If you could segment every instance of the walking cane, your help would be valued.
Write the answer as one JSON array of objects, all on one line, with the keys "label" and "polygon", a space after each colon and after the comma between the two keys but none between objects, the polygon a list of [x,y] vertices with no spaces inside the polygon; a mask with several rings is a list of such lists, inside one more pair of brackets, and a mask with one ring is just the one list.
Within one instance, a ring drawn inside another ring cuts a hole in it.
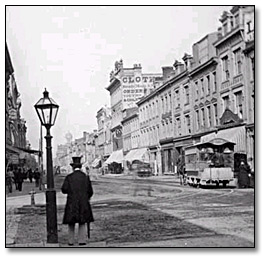
[{"label": "walking cane", "polygon": [[87,222],[87,234],[89,240],[90,238],[90,222]]}]

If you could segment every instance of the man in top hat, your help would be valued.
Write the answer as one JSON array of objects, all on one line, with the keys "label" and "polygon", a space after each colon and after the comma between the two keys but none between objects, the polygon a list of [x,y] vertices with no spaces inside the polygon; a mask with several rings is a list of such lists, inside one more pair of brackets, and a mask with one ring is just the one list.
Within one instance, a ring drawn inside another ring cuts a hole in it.
[{"label": "man in top hat", "polygon": [[75,224],[78,223],[79,224],[78,237],[78,241],[79,245],[86,245],[86,223],[89,227],[90,222],[93,222],[94,220],[91,208],[89,201],[93,194],[93,191],[90,179],[86,174],[81,171],[82,165],[80,161],[81,157],[72,157],[73,161],[70,165],[71,165],[73,169],[73,173],[67,175],[65,179],[61,189],[63,194],[67,194],[67,201],[64,214],[63,220],[63,224],[68,224],[68,242],[71,247],[74,243],[74,236]]}]

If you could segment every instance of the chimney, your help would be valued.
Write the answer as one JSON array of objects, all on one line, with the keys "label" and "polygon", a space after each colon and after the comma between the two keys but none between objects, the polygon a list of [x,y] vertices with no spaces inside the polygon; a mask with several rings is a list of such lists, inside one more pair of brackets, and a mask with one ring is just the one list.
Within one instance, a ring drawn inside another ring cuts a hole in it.
[{"label": "chimney", "polygon": [[222,27],[218,27],[218,38],[220,39],[222,36]]},{"label": "chimney", "polygon": [[174,70],[173,67],[162,67],[163,82],[165,82],[174,74]]},{"label": "chimney", "polygon": [[183,70],[184,66],[184,64],[176,60],[175,59],[175,63],[172,65],[176,68],[175,69],[176,74],[180,74]]},{"label": "chimney", "polygon": [[185,64],[185,69],[190,70],[191,69],[191,65],[192,59],[193,59],[191,55],[189,55],[186,53],[185,53],[183,58],[182,58]]},{"label": "chimney", "polygon": [[141,64],[134,64],[133,67],[134,71],[137,72],[141,72],[142,70]]}]

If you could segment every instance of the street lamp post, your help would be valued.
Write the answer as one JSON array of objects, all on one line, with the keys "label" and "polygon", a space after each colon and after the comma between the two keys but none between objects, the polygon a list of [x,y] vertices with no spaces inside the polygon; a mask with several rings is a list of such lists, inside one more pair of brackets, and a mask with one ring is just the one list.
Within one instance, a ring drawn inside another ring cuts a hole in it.
[{"label": "street lamp post", "polygon": [[43,97],[35,104],[35,108],[37,112],[39,118],[42,125],[45,126],[47,132],[45,137],[46,141],[47,170],[47,178],[46,201],[46,208],[47,230],[47,243],[58,243],[57,220],[56,194],[54,187],[53,169],[52,160],[52,150],[51,141],[52,137],[50,133],[50,128],[54,125],[58,111],[59,107],[53,99],[49,98],[49,94],[46,88],[43,93]]}]

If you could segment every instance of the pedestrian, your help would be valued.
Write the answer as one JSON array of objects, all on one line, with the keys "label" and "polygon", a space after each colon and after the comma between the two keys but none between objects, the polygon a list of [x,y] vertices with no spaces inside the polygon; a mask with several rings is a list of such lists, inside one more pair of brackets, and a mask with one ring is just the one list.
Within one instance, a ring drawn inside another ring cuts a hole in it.
[{"label": "pedestrian", "polygon": [[11,168],[8,168],[8,170],[6,176],[6,184],[8,188],[8,192],[11,193],[12,193],[12,183],[14,180],[14,174]]},{"label": "pedestrian", "polygon": [[25,176],[23,171],[22,168],[19,168],[18,171],[18,176],[17,180],[18,188],[19,191],[22,191],[22,187]]},{"label": "pedestrian", "polygon": [[185,176],[185,171],[184,167],[185,163],[184,162],[184,158],[181,156],[180,155],[178,160],[177,167],[177,175],[178,173],[180,185],[183,185],[185,182],[184,178]]},{"label": "pedestrian", "polygon": [[214,152],[211,158],[212,159],[210,159],[213,164],[214,167],[224,167],[224,161],[223,154],[218,152],[218,149],[216,148],[215,147]]},{"label": "pedestrian", "polygon": [[32,169],[30,167],[28,171],[28,176],[30,183],[32,183],[33,175]]},{"label": "pedestrian", "polygon": [[35,186],[38,187],[39,187],[40,176],[41,176],[39,171],[37,167],[34,172]]},{"label": "pedestrian", "polygon": [[18,190],[18,183],[19,171],[17,167],[14,169],[14,179],[15,189]]},{"label": "pedestrian", "polygon": [[90,178],[84,173],[81,170],[82,165],[80,161],[81,157],[72,157],[73,161],[70,165],[71,165],[73,169],[73,173],[67,175],[65,179],[61,189],[63,194],[67,194],[67,200],[63,220],[63,224],[68,224],[68,243],[71,247],[74,244],[75,224],[78,223],[78,241],[79,245],[86,245],[86,223],[88,230],[88,237],[90,236],[89,232],[90,226],[90,222],[94,222],[91,206],[89,201],[93,194],[93,190]]},{"label": "pedestrian", "polygon": [[246,162],[242,161],[241,161],[239,169],[239,173],[238,182],[239,188],[248,188],[249,186],[249,180],[250,182],[249,176],[251,172],[251,170],[249,166]]}]

